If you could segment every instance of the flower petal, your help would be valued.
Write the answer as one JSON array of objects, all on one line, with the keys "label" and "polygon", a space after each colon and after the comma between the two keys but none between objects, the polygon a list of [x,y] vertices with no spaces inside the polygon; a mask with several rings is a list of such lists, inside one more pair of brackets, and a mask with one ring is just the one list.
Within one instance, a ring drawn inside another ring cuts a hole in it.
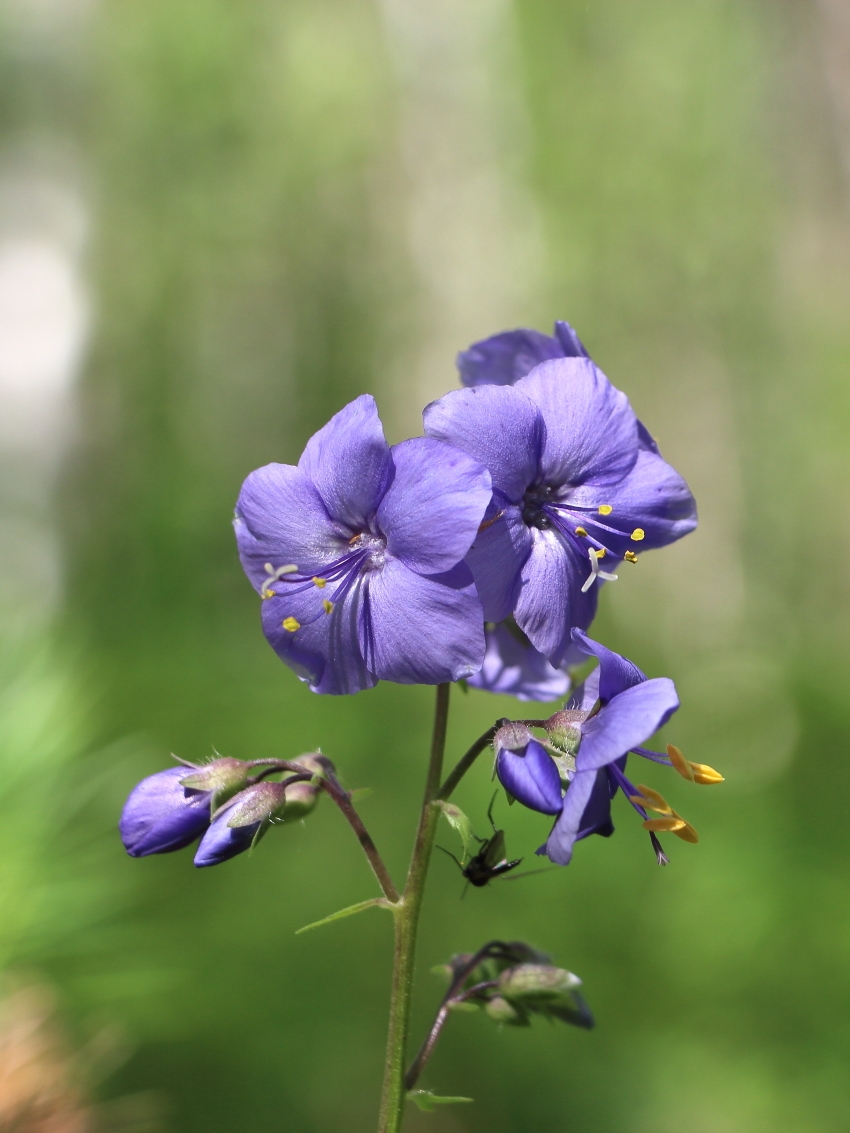
[{"label": "flower petal", "polygon": [[369,668],[377,677],[405,684],[433,684],[458,680],[472,675],[481,667],[484,651],[483,619],[471,572],[463,562],[443,574],[426,576],[414,572],[399,560],[388,559],[384,567],[368,575],[364,616],[360,629],[362,655],[368,659]]},{"label": "flower petal", "polygon": [[515,799],[530,809],[546,814],[558,814],[562,806],[561,782],[555,763],[539,742],[533,739],[525,748],[524,754],[503,749],[499,751],[496,763],[496,773],[503,786]]},{"label": "flower petal", "polygon": [[[278,656],[318,693],[336,695],[349,694],[372,687],[377,683],[377,677],[369,671],[360,644],[364,599],[364,579],[360,576],[340,599],[335,600],[335,592],[328,587],[322,590],[293,587],[293,592],[262,601],[261,612],[264,633]],[[324,599],[334,602],[332,612],[325,615],[322,604]],[[298,624],[294,631],[284,627],[284,620],[291,626],[290,618]]]},{"label": "flower petal", "polygon": [[615,761],[632,749],[646,740],[666,722],[680,705],[673,682],[667,678],[655,678],[629,688],[617,695],[595,715],[581,725],[582,738],[576,759],[577,768],[583,771],[602,767]]},{"label": "flower petal", "polygon": [[478,533],[474,544],[465,559],[472,571],[482,604],[485,621],[501,622],[512,613],[516,604],[520,588],[520,574],[531,550],[532,542],[531,532],[523,521],[518,507],[505,501],[497,492],[494,499],[493,516]]},{"label": "flower petal", "polygon": [[561,348],[564,357],[589,357],[588,353],[581,340],[569,322],[558,320],[555,324],[555,336]]},{"label": "flower petal", "polygon": [[332,518],[344,524],[353,532],[368,531],[370,522],[392,477],[392,462],[375,401],[371,395],[361,395],[333,416],[330,421],[309,440],[297,466],[312,480]]},{"label": "flower petal", "polygon": [[199,846],[194,859],[194,865],[200,868],[219,864],[249,849],[260,825],[259,821],[250,825],[235,827],[228,827],[228,812],[224,811],[213,821]]},{"label": "flower petal", "polygon": [[573,629],[572,634],[573,641],[588,656],[596,656],[599,660],[599,679],[598,694],[605,705],[625,689],[647,681],[645,674],[629,660],[591,639],[579,629]]},{"label": "flower petal", "polygon": [[250,474],[243,483],[237,503],[234,525],[239,553],[244,570],[257,590],[261,592],[269,578],[264,565],[269,562],[274,568],[287,564],[296,564],[303,573],[310,574],[339,556],[346,546],[346,539],[336,524],[332,522],[316,489],[304,472],[295,466],[273,463],[260,468]]},{"label": "flower petal", "polygon": [[186,767],[173,767],[145,778],[131,792],[123,809],[119,826],[124,847],[131,856],[139,857],[181,849],[199,837],[210,823],[210,792],[185,789],[179,782],[187,773]]},{"label": "flower petal", "polygon": [[614,387],[592,361],[586,358],[564,358],[543,363],[518,382],[515,389],[527,395],[540,408],[546,427],[545,439],[540,463],[546,482],[558,486],[591,483],[602,485],[618,483],[633,467],[638,454],[638,433],[635,415],[625,395]]},{"label": "flower petal", "polygon": [[462,560],[474,541],[492,495],[490,474],[478,461],[461,450],[443,442],[426,437],[409,440],[395,446],[391,450],[395,475],[377,511],[378,524],[387,539],[387,550],[418,573],[433,574],[449,570]]},{"label": "flower petal", "polygon": [[574,844],[582,827],[582,819],[591,797],[597,781],[596,771],[577,771],[567,790],[561,812],[556,821],[545,845],[537,853],[546,855],[554,864],[567,865],[571,861]]},{"label": "flower petal", "polygon": [[543,425],[540,411],[524,395],[509,387],[485,385],[468,389],[453,391],[426,407],[423,416],[426,435],[450,443],[470,454],[491,472],[493,489],[500,491],[510,502],[519,503],[526,489],[537,477],[543,437]]},{"label": "flower petal", "polygon": [[531,528],[532,548],[521,573],[521,589],[515,611],[516,621],[538,651],[544,654],[555,667],[562,664],[572,644],[570,630],[573,625],[584,628],[590,625],[596,610],[598,583],[582,594],[581,588],[589,569],[586,560],[564,542],[553,529],[541,530]]},{"label": "flower petal", "polygon": [[599,769],[596,773],[596,778],[589,799],[581,816],[576,841],[581,840],[593,834],[608,837],[615,831],[611,817],[611,806],[612,794],[607,769]]},{"label": "flower petal", "polygon": [[[616,555],[622,557],[626,549],[638,552],[668,545],[694,530],[697,525],[696,503],[685,481],[672,466],[655,453],[641,448],[634,466],[618,485],[611,487],[585,485],[569,493],[569,503],[594,508],[604,503],[613,510],[603,518],[607,528],[616,528],[616,533],[609,530],[599,533],[600,540]],[[644,532],[639,542],[632,540],[631,533],[638,527]]]},{"label": "flower petal", "polygon": [[512,385],[542,361],[562,356],[563,349],[558,341],[533,329],[518,329],[495,335],[487,339],[477,342],[458,355],[456,361],[463,385],[471,387],[487,384],[501,386]]},{"label": "flower petal", "polygon": [[564,671],[556,669],[526,640],[519,640],[520,630],[515,633],[504,623],[493,627],[485,627],[486,652],[481,670],[467,679],[469,686],[493,693],[512,695],[522,701],[550,701],[565,698],[570,688],[570,678]]}]

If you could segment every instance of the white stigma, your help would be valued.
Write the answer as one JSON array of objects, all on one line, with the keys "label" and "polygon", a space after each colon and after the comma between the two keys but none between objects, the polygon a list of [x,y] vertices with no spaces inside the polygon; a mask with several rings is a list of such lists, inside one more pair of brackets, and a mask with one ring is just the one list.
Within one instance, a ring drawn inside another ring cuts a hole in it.
[{"label": "white stigma", "polygon": [[586,580],[581,589],[583,593],[587,592],[597,579],[601,579],[607,581],[614,581],[618,579],[617,575],[600,569],[599,562],[599,558],[596,550],[590,549],[588,553],[591,566],[591,574]]}]

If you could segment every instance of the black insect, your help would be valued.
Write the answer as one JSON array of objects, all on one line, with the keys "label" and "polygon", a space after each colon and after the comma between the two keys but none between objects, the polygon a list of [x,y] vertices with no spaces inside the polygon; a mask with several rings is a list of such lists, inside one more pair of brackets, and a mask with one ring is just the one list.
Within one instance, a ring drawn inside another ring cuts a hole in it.
[{"label": "black insect", "polygon": [[483,887],[493,879],[507,873],[515,868],[521,863],[522,859],[508,861],[505,856],[505,832],[496,828],[492,815],[492,809],[497,794],[494,794],[487,813],[494,834],[488,839],[482,839],[473,834],[481,846],[479,852],[471,858],[465,866],[454,854],[442,847],[437,847],[450,856],[456,862],[467,882],[475,887]]}]

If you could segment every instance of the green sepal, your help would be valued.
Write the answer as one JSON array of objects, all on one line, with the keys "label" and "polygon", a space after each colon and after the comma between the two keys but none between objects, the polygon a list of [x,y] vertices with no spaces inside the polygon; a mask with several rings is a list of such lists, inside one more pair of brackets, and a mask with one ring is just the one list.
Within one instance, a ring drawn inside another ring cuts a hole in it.
[{"label": "green sepal", "polygon": [[459,1096],[439,1096],[428,1090],[410,1090],[406,1095],[406,1100],[413,1102],[422,1112],[433,1112],[436,1106],[465,1103],[472,1103],[475,1099]]},{"label": "green sepal", "polygon": [[345,908],[317,921],[304,926],[296,931],[295,936],[330,923],[356,914],[370,907],[381,907],[393,910],[390,902],[384,898],[373,898]]},{"label": "green sepal", "polygon": [[285,790],[280,783],[264,781],[251,786],[238,794],[229,806],[227,826],[232,828],[250,825],[275,817],[285,801]]},{"label": "green sepal", "polygon": [[470,819],[461,809],[454,804],[441,800],[437,800],[437,804],[440,808],[444,816],[450,824],[458,833],[462,841],[464,862],[468,858],[472,837]]}]

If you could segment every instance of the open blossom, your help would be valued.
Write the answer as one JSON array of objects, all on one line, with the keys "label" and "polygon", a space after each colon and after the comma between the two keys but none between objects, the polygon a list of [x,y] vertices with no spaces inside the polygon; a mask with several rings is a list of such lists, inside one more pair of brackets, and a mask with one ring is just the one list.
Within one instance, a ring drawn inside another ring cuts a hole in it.
[{"label": "open blossom", "polygon": [[451,392],[426,408],[424,416],[426,434],[464,450],[490,469],[494,497],[468,558],[488,621],[500,622],[511,614],[536,649],[558,668],[567,656],[572,627],[588,628],[594,615],[599,581],[616,579],[615,566],[623,560],[635,563],[638,551],[665,546],[691,531],[696,525],[695,502],[684,480],[647,444],[628,400],[586,356],[573,356],[544,361],[513,385],[482,384]]},{"label": "open blossom", "polygon": [[[563,699],[570,690],[571,681],[564,665],[557,670],[530,643],[513,621],[510,619],[497,625],[485,624],[485,655],[481,670],[466,680],[470,687],[497,694],[511,695],[522,701],[551,701]],[[582,660],[578,657],[570,660]]]},{"label": "open blossom", "polygon": [[345,694],[372,687],[380,678],[404,683],[440,683],[468,677],[480,668],[484,651],[482,610],[469,567],[462,561],[473,542],[491,497],[491,476],[474,457],[439,440],[418,437],[389,448],[372,397],[364,394],[341,410],[308,443],[297,466],[270,464],[252,473],[244,483],[236,507],[235,529],[243,568],[262,597],[262,629],[276,652],[315,692]]},{"label": "open blossom", "polygon": [[[683,776],[697,783],[719,783],[723,778],[707,766],[688,763],[676,748],[669,748],[667,756],[640,746],[669,719],[679,706],[674,684],[667,678],[649,679],[629,661],[575,630],[574,642],[588,656],[597,656],[600,664],[577,691],[567,708],[557,713],[547,723],[548,740],[546,747],[521,724],[508,724],[495,736],[497,776],[508,792],[525,806],[557,818],[546,844],[538,851],[557,864],[569,864],[575,842],[595,833],[607,836],[614,832],[610,812],[612,796],[621,788],[643,819],[660,862],[666,861],[655,834],[663,830],[690,841],[697,841],[696,832],[653,789],[634,786],[624,774],[629,753],[676,768]],[[658,812],[660,818],[649,818],[647,810]]]}]

